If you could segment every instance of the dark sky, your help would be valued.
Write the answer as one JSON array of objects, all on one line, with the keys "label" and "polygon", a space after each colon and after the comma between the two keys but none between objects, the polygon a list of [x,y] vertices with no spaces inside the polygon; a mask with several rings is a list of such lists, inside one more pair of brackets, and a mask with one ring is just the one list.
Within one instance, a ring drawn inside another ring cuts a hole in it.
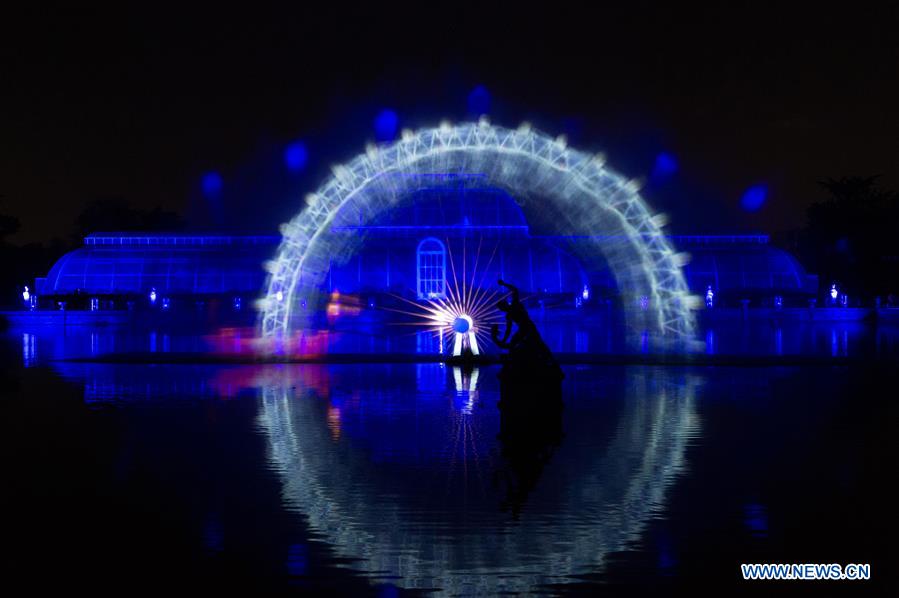
[{"label": "dark sky", "polygon": [[[671,213],[676,232],[775,232],[802,226],[807,203],[821,197],[816,181],[829,176],[883,174],[883,185],[899,189],[899,11],[894,3],[864,10],[843,2],[838,10],[743,3],[724,3],[706,10],[632,2],[565,10],[566,3],[544,3],[540,10],[517,3],[501,9],[451,3],[442,8],[415,8],[353,7],[336,2],[296,3],[266,12],[250,8],[166,11],[144,2],[139,9],[36,9],[24,14],[4,14],[0,28],[0,211],[20,217],[23,228],[16,242],[71,235],[74,217],[93,198],[123,197],[139,207],[163,206],[210,227],[214,210],[220,227],[267,231],[293,214],[333,163],[350,158],[374,137],[372,121],[381,108],[395,109],[404,128],[466,119],[468,93],[478,84],[490,90],[492,122],[513,127],[525,118],[552,135],[564,132],[576,148],[606,151],[610,165],[627,175],[649,177],[660,151],[676,157],[677,173],[663,181],[651,179],[645,195],[654,206]],[[300,138],[307,146],[310,160],[303,173],[287,173],[282,157],[284,144]],[[200,195],[200,178],[211,170],[220,172],[225,186],[213,209]],[[741,210],[741,194],[755,184],[767,188],[766,203],[754,214]]]}]

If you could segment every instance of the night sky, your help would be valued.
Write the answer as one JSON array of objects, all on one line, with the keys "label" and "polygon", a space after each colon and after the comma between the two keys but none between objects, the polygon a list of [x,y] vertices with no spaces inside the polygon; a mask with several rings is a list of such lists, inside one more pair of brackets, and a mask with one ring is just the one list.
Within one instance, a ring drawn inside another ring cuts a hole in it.
[{"label": "night sky", "polygon": [[[674,232],[778,232],[803,226],[806,205],[823,197],[815,181],[831,176],[883,174],[882,185],[899,189],[899,10],[897,4],[826,11],[821,2],[808,8],[761,8],[759,3],[724,3],[710,10],[632,2],[562,11],[562,3],[547,3],[539,11],[519,3],[495,9],[453,3],[441,8],[388,8],[369,3],[360,9],[329,2],[296,4],[267,12],[246,8],[165,12],[152,2],[126,12],[86,9],[5,14],[0,26],[0,211],[20,217],[22,228],[14,242],[41,241],[72,235],[74,218],[90,200],[124,197],[136,207],[177,210],[198,227],[267,232],[296,212],[333,163],[349,159],[376,136],[375,119],[385,109],[396,112],[400,128],[434,125],[443,118],[459,122],[488,101],[492,122],[513,127],[525,119],[550,134],[565,133],[574,147],[607,153],[610,165],[627,175],[647,178],[646,197],[654,207],[671,213]],[[288,168],[284,152],[289,143],[301,143],[306,152]]]}]

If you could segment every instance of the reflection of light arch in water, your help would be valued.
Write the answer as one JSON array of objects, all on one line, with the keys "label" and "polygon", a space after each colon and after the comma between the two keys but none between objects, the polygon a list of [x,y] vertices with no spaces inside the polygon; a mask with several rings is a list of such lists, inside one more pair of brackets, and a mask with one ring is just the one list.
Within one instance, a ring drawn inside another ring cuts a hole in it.
[{"label": "reflection of light arch in water", "polygon": [[524,126],[515,131],[482,123],[449,126],[404,133],[401,140],[388,146],[374,146],[345,165],[335,167],[333,176],[307,198],[307,207],[282,229],[284,238],[274,260],[268,264],[271,273],[266,296],[260,300],[262,336],[267,338],[287,336],[304,307],[315,305],[333,257],[346,256],[350,240],[329,234],[334,221],[351,205],[365,223],[392,209],[408,193],[432,184],[427,175],[435,173],[477,173],[485,175],[487,183],[511,191],[531,214],[545,214],[557,233],[585,236],[604,234],[605,241],[594,240],[590,249],[582,252],[589,260],[601,255],[614,274],[631,328],[688,341],[692,337],[695,321],[689,308],[698,302],[689,293],[681,268],[684,258],[675,252],[661,232],[662,218],[652,216],[635,185],[605,167],[603,159],[567,147],[563,139],[553,140]]},{"label": "reflection of light arch in water", "polygon": [[[365,479],[376,468],[347,444],[335,446],[326,423],[316,409],[311,396],[297,397],[282,389],[271,387],[264,390],[259,423],[269,437],[270,458],[282,477],[284,503],[307,518],[311,526],[340,556],[360,561],[355,566],[366,572],[400,577],[395,583],[408,588],[439,588],[448,593],[492,594],[501,591],[527,592],[545,583],[566,583],[568,576],[589,573],[601,569],[608,554],[628,548],[628,543],[638,539],[648,518],[663,506],[665,492],[677,473],[683,469],[686,444],[698,431],[698,419],[694,409],[693,382],[667,383],[652,397],[638,387],[651,383],[644,375],[635,377],[637,397],[626,400],[616,431],[606,451],[577,480],[596,479],[609,470],[609,464],[631,466],[624,479],[605,479],[600,492],[585,492],[577,484],[565,489],[561,513],[603,513],[594,524],[586,527],[581,519],[560,517],[550,537],[541,523],[528,518],[528,511],[500,534],[472,530],[451,542],[440,536],[421,532],[419,523],[406,525],[401,497],[386,502],[381,496],[368,496]],[[460,561],[480,559],[477,569],[459,566]]]}]

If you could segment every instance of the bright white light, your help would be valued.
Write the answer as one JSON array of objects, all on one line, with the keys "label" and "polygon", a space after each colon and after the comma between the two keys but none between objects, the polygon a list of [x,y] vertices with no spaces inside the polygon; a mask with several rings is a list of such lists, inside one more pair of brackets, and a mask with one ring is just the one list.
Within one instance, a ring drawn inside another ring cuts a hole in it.
[{"label": "bright white light", "polygon": [[[451,344],[451,355],[455,357],[462,356],[466,348],[476,357],[480,354],[478,336],[485,342],[490,338],[487,331],[493,324],[498,324],[501,319],[495,303],[502,296],[499,290],[489,291],[482,287],[484,276],[489,269],[493,259],[486,264],[479,281],[477,262],[480,257],[479,250],[469,281],[467,273],[463,270],[460,279],[450,246],[447,242],[448,253],[447,260],[451,275],[446,282],[446,296],[430,298],[424,303],[410,301],[400,296],[394,295],[396,299],[409,305],[409,310],[385,308],[390,311],[412,316],[416,319],[412,324],[424,327],[430,330],[439,341],[439,353],[444,354],[443,339],[448,339]],[[463,256],[466,251],[463,244]]]},{"label": "bright white light", "polygon": [[459,316],[455,319],[453,323],[453,327],[458,334],[463,334],[468,332],[473,326],[473,322],[470,316],[464,314]]},{"label": "bright white light", "polygon": [[590,295],[589,287],[585,284],[583,287],[582,293],[582,297],[583,301],[587,301],[589,299]]},{"label": "bright white light", "polygon": [[151,289],[151,290],[149,294],[149,300],[151,304],[155,304],[157,299],[157,293],[155,289],[156,288]]},{"label": "bright white light", "polygon": [[830,293],[831,298],[833,302],[836,302],[839,292],[836,284],[834,283],[831,288]]},{"label": "bright white light", "polygon": [[461,314],[454,319],[452,326],[455,331],[455,336],[453,356],[457,357],[462,355],[464,344],[468,346],[472,354],[476,356],[479,355],[479,351],[475,331],[474,321],[468,314]]},{"label": "bright white light", "polygon": [[30,301],[30,296],[29,287],[25,286],[22,294],[23,300],[26,304]]},{"label": "bright white light", "polygon": [[[284,239],[275,257],[275,267],[269,278],[267,298],[259,320],[263,337],[288,336],[307,312],[295,309],[306,300],[314,307],[324,302],[324,281],[335,257],[353,255],[353,237],[331,234],[332,225],[367,224],[393,209],[417,190],[433,185],[432,172],[483,175],[485,185],[502,188],[521,201],[526,217],[551,221],[555,234],[583,236],[591,246],[578,256],[585,261],[603,262],[611,270],[624,301],[629,328],[637,334],[644,329],[680,341],[693,336],[694,324],[689,292],[681,267],[682,256],[677,256],[634,185],[604,166],[603,160],[568,147],[526,126],[513,130],[483,123],[469,123],[404,133],[399,141],[379,147],[377,152],[364,152],[340,168],[315,191],[316,199],[283,228]],[[645,307],[638,299],[646,296]]]},{"label": "bright white light", "polygon": [[714,292],[711,286],[709,284],[705,297],[706,308],[712,308],[714,304]]}]

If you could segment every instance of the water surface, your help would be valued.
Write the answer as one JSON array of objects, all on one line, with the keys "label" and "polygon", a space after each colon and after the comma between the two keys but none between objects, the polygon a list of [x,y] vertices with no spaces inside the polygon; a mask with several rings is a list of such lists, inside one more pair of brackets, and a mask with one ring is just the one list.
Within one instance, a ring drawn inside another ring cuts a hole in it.
[{"label": "water surface", "polygon": [[[749,588],[739,578],[740,562],[871,562],[874,590],[895,586],[893,539],[897,529],[890,479],[896,470],[896,369],[888,365],[786,368],[688,368],[633,366],[567,366],[563,410],[558,419],[547,411],[546,426],[559,432],[530,442],[499,437],[501,419],[496,368],[463,371],[439,364],[355,365],[134,365],[51,361],[30,353],[20,333],[5,336],[4,458],[14,509],[7,541],[14,547],[13,571],[39,585],[115,589],[188,584],[199,589],[261,588],[387,595],[428,590],[448,594],[613,592],[625,594],[713,586],[723,592]],[[145,343],[143,335],[120,342]]]}]

